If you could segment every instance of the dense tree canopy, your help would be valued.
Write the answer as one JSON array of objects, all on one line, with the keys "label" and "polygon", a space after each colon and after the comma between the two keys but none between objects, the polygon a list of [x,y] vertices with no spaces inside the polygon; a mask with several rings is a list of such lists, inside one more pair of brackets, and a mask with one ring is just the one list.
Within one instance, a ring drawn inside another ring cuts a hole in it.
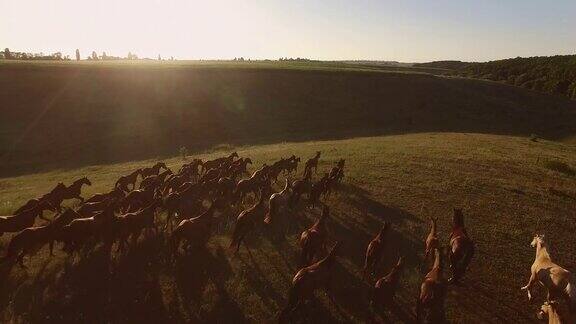
[{"label": "dense tree canopy", "polygon": [[563,95],[572,99],[576,99],[576,55],[565,55],[563,56],[517,58],[480,63],[476,63],[470,64],[460,70],[460,74],[469,77],[480,78],[503,82],[541,92]]}]

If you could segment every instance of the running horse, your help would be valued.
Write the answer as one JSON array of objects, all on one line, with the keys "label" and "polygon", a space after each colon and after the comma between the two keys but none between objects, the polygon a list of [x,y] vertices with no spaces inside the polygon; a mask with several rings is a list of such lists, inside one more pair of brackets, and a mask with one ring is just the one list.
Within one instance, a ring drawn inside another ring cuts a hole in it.
[{"label": "running horse", "polygon": [[147,168],[142,169],[140,173],[140,174],[143,180],[144,179],[150,176],[157,175],[159,174],[160,170],[161,169],[168,170],[168,169],[164,162],[157,162],[154,166]]},{"label": "running horse", "polygon": [[[121,176],[117,181],[114,188],[119,188],[123,190],[124,191],[128,191],[135,190],[137,180],[138,176],[142,174],[142,169],[137,169],[128,175],[124,176]],[[132,185],[132,189],[128,189],[128,185]]]},{"label": "running horse", "polygon": [[86,185],[91,186],[91,182],[90,181],[87,177],[83,177],[73,182],[73,184],[65,188],[59,192],[59,198],[63,200],[70,199],[78,199],[82,201],[83,203],[84,199],[81,195],[81,190],[83,185]]},{"label": "running horse", "polygon": [[450,268],[452,272],[452,276],[448,282],[451,283],[457,283],[461,278],[463,276],[469,265],[475,252],[475,247],[474,243],[469,236],[464,225],[464,216],[461,209],[454,208],[452,232],[450,238],[450,251],[449,256],[450,264]]}]

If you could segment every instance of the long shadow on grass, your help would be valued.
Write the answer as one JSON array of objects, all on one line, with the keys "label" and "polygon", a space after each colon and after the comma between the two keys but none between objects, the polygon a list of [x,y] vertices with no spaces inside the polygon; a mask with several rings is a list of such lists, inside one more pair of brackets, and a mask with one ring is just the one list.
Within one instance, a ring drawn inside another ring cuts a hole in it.
[{"label": "long shadow on grass", "polygon": [[[231,273],[231,267],[226,256],[224,251],[218,246],[214,255],[205,249],[194,250],[177,258],[175,269],[175,276],[178,292],[184,304],[189,319],[193,319],[194,322],[242,323],[247,322],[242,309],[228,294],[225,288],[224,283]],[[215,305],[208,311],[202,309],[206,300],[204,296],[205,289],[208,284],[213,285],[217,299]]]}]

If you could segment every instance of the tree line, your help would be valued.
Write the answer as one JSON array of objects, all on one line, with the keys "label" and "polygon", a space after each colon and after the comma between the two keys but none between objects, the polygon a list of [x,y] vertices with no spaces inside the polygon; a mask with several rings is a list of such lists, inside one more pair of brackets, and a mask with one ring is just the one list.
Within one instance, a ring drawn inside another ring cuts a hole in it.
[{"label": "tree line", "polygon": [[[72,60],[69,55],[63,55],[60,51],[52,54],[36,53],[18,52],[12,51],[8,48],[5,48],[4,51],[0,52],[0,59],[11,60],[65,60],[69,61]],[[101,60],[136,60],[140,59],[136,54],[129,52],[126,57],[108,55],[105,51],[100,55],[95,51],[92,51],[92,53],[84,59],[92,61]],[[75,49],[75,59],[78,61],[82,60],[81,54],[79,49]],[[158,56],[158,60],[163,60],[159,54]],[[170,56],[170,60],[174,60],[174,58]],[[151,60],[147,58],[143,59]]]},{"label": "tree line", "polygon": [[471,63],[464,66],[457,73],[462,76],[486,79],[505,83],[541,92],[552,94],[561,95],[572,99],[576,99],[576,55],[557,55],[559,56],[542,57],[516,58],[494,61],[483,63]]},{"label": "tree line", "polygon": [[4,51],[0,52],[0,59],[15,60],[70,60],[70,57],[68,55],[64,55],[60,52],[50,54],[38,53],[16,52],[10,50],[9,48],[5,48]]}]

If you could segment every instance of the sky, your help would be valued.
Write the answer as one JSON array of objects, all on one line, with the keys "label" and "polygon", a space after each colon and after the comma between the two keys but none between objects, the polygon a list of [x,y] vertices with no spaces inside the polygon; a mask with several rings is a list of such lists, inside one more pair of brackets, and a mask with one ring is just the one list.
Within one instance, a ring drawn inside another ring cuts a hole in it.
[{"label": "sky", "polygon": [[109,55],[126,56],[129,51],[143,57],[174,57],[180,59],[230,59],[236,57],[259,59],[287,57],[300,57],[325,60],[382,60],[408,62],[420,62],[442,60],[484,61],[514,57],[566,54],[576,54],[576,0],[425,0],[381,1],[257,0],[90,0],[0,0],[0,47],[18,51],[51,53],[60,51],[73,57],[76,48],[80,49],[82,57],[88,56],[93,50],[100,54],[104,51]]}]

